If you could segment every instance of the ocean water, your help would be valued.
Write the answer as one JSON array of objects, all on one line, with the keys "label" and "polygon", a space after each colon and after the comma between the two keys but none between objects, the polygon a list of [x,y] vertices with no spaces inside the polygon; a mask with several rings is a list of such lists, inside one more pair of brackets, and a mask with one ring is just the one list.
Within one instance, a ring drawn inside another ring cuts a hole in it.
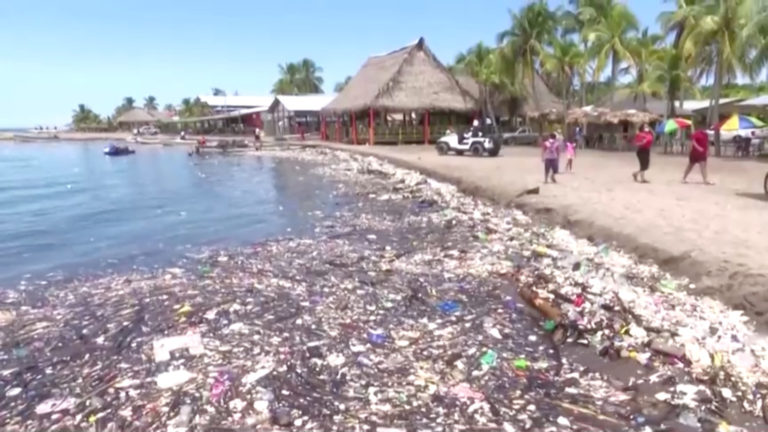
[{"label": "ocean water", "polygon": [[11,287],[26,279],[87,275],[137,266],[149,268],[169,264],[187,254],[195,254],[209,247],[242,246],[277,236],[311,233],[314,212],[333,209],[332,185],[310,171],[305,163],[283,158],[237,154],[214,154],[190,157],[184,147],[137,146],[135,155],[108,158],[101,153],[105,143],[26,143],[0,142],[0,287]]}]

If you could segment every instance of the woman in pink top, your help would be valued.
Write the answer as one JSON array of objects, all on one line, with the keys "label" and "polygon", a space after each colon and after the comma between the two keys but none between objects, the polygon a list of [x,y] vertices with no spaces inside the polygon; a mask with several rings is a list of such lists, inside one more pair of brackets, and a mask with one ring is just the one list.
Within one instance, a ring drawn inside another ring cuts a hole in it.
[{"label": "woman in pink top", "polygon": [[551,133],[549,138],[543,141],[542,146],[542,158],[545,168],[545,183],[549,183],[550,178],[553,183],[556,183],[555,175],[558,173],[559,157],[559,146],[555,134]]},{"label": "woman in pink top", "polygon": [[566,163],[566,169],[569,173],[573,171],[573,160],[575,156],[575,144],[573,139],[568,139],[565,144],[565,150],[567,162]]}]

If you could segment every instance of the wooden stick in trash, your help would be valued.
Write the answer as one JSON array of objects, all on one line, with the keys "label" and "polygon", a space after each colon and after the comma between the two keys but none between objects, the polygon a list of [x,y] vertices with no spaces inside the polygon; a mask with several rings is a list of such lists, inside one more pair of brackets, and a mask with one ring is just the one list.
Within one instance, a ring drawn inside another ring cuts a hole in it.
[{"label": "wooden stick in trash", "polygon": [[519,287],[518,291],[522,299],[524,300],[534,307],[543,315],[547,318],[559,323],[561,316],[560,310],[547,301],[538,296],[536,292],[529,288]]}]

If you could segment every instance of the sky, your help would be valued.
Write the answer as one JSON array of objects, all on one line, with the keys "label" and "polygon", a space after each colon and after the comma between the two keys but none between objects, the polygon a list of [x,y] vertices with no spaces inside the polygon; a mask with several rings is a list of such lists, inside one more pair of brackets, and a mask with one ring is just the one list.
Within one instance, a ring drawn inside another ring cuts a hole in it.
[{"label": "sky", "polygon": [[[456,54],[479,41],[494,45],[497,33],[510,26],[509,10],[518,10],[527,0],[389,0],[385,1],[319,0],[131,0],[0,0],[0,119],[0,128],[64,125],[70,121],[72,110],[82,102],[101,115],[110,114],[126,95],[141,101],[148,95],[154,95],[161,106],[169,103],[178,104],[181,99],[209,93],[215,87],[245,95],[268,95],[278,76],[278,64],[310,57],[323,69],[324,89],[328,92],[348,75],[354,75],[368,56],[388,52],[408,44],[423,36],[434,53],[444,62],[451,62]],[[656,18],[659,12],[670,7],[661,0],[627,0],[643,26],[658,29]],[[564,6],[567,0],[549,0],[551,6]]]}]

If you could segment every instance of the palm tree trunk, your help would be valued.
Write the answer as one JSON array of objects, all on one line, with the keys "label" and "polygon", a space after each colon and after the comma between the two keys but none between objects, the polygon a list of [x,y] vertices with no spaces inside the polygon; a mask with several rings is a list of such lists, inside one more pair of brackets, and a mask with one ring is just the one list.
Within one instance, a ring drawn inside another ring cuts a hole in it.
[{"label": "palm tree trunk", "polygon": [[570,94],[569,96],[570,87],[573,83],[572,78],[567,84],[563,86],[563,111],[562,130],[564,139],[567,137],[568,133],[567,113],[569,109],[569,104]]},{"label": "palm tree trunk", "polygon": [[[712,119],[715,123],[719,123],[719,108],[720,94],[722,83],[722,50],[719,46],[716,52],[715,79],[713,93],[714,102]],[[720,131],[717,127],[714,132],[715,144],[715,155],[719,157],[722,155],[721,150]]]},{"label": "palm tree trunk", "polygon": [[498,126],[495,117],[495,113],[489,96],[490,92],[488,86],[483,86],[483,90],[486,110],[490,116],[494,133],[495,135],[499,135]]},{"label": "palm tree trunk", "polygon": [[616,80],[618,73],[618,61],[617,56],[615,50],[611,54],[611,75],[610,79],[611,95],[610,100],[612,107],[615,101]]}]

